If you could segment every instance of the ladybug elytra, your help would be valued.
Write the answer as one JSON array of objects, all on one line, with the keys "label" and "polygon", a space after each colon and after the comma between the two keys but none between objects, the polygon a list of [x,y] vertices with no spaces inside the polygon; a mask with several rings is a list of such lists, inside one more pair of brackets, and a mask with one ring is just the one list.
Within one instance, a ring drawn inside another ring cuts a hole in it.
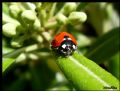
[{"label": "ladybug elytra", "polygon": [[61,55],[67,56],[72,55],[72,54],[77,48],[77,43],[75,38],[70,34],[66,32],[62,32],[58,34],[54,37],[54,38],[51,43],[51,48],[57,52],[59,54],[63,54]]}]

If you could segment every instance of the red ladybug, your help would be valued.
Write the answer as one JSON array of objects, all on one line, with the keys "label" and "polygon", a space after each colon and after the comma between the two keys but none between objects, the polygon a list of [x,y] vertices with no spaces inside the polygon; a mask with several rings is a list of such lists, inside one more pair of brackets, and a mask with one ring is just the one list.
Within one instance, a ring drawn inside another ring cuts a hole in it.
[{"label": "red ladybug", "polygon": [[72,54],[77,48],[77,42],[75,38],[70,34],[66,32],[62,32],[58,34],[54,37],[54,38],[51,43],[51,48],[59,54],[61,54],[65,56],[67,56],[72,55]]}]

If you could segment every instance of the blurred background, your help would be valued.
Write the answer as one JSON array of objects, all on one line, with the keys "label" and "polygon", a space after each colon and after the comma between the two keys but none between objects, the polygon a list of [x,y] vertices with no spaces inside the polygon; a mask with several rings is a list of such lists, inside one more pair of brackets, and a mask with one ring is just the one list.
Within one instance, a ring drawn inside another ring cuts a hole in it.
[{"label": "blurred background", "polygon": [[[50,44],[54,36],[59,32],[66,31],[72,34],[76,39],[78,43],[78,47],[77,51],[81,53],[87,57],[95,62],[103,68],[119,79],[119,45],[118,41],[119,41],[118,37],[120,32],[114,33],[114,29],[119,28],[120,24],[119,25],[120,17],[120,8],[119,3],[113,3],[103,2],[95,3],[86,2],[88,3],[82,2],[75,2],[71,3],[67,2],[62,3],[38,2],[33,2],[35,3],[29,2],[3,2],[2,5],[2,56],[3,58],[2,63],[3,91],[24,91],[28,90],[32,91],[49,90],[76,90],[72,85],[66,78],[59,68],[55,62],[56,58],[51,51]],[[81,22],[76,24],[72,24],[68,23],[67,24],[61,23],[56,22],[54,17],[58,12],[62,12],[68,19],[70,13],[74,11],[86,13],[87,19],[83,22]],[[70,7],[70,12],[66,13],[65,8],[66,3],[68,3],[68,11]],[[32,12],[24,13],[27,9],[28,10],[34,11],[35,15]],[[96,48],[98,48],[98,51],[91,53]],[[107,36],[102,39],[100,38],[105,35]],[[115,36],[118,36],[117,39],[112,38]],[[101,43],[105,46],[100,47]],[[111,40],[108,42],[109,38]]]}]

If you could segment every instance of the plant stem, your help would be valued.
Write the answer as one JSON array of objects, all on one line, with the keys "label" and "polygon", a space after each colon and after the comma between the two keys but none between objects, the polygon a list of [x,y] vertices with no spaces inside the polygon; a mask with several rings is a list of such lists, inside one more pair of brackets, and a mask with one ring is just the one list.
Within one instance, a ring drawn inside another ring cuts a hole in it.
[{"label": "plant stem", "polygon": [[56,2],[54,3],[53,4],[48,16],[49,18],[48,19],[54,16],[55,11],[57,3]]},{"label": "plant stem", "polygon": [[29,46],[18,49],[10,53],[4,55],[2,56],[7,57],[12,58],[10,57],[15,57],[21,53],[24,52],[30,52],[38,49],[39,48],[43,48],[43,45],[41,44],[32,44],[34,45],[29,45]]}]

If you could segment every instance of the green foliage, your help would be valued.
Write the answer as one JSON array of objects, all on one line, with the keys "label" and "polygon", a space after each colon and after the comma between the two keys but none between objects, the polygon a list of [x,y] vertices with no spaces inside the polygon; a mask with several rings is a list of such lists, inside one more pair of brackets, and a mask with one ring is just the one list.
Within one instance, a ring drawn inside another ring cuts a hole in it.
[{"label": "green foliage", "polygon": [[85,8],[88,4],[89,3],[86,3],[82,2],[81,4],[80,2],[76,10],[79,11],[80,11]]},{"label": "green foliage", "polygon": [[[119,89],[118,81],[119,77],[119,60],[118,55],[119,51],[119,35],[120,31],[119,20],[118,12],[114,9],[113,3],[109,3],[105,2],[106,3],[74,2],[53,2],[55,3],[47,2],[3,2],[2,5],[2,56],[3,58],[2,63],[3,87],[3,91],[25,91],[29,90],[29,89],[33,91],[38,90],[79,90],[106,90],[115,89],[113,90]],[[78,46],[77,52],[74,52],[74,54],[68,57],[55,56],[51,50],[50,45],[51,41],[56,34],[63,31],[71,33],[76,39],[78,43],[77,48]],[[106,66],[102,68],[101,64]]]},{"label": "green foliage", "polygon": [[113,56],[109,62],[108,60],[108,68],[111,73],[120,80],[119,76],[120,72],[119,74],[119,68],[120,62],[119,61],[120,53],[119,52]]},{"label": "green foliage", "polygon": [[66,58],[62,57],[59,57],[57,61],[56,61],[59,66],[65,75],[72,83],[77,89],[86,90],[104,90],[105,85],[106,86],[109,87],[113,86],[118,88],[116,89],[119,89],[119,82],[116,78],[106,71],[100,67],[92,61],[88,59],[82,55],[77,52],[76,52],[72,55],[74,56],[70,56]]},{"label": "green foliage", "polygon": [[[119,48],[120,44],[119,39],[120,33],[119,35],[120,31],[120,27],[113,29],[109,32],[104,35],[99,37],[96,41],[87,52],[86,56],[92,60],[94,60],[94,61],[99,63],[109,58],[114,55],[119,51],[120,51]],[[106,51],[103,51],[104,50]],[[107,54],[108,53],[110,54]]]},{"label": "green foliage", "polygon": [[4,72],[14,61],[14,59],[10,58],[3,58],[2,65],[2,72]]}]

